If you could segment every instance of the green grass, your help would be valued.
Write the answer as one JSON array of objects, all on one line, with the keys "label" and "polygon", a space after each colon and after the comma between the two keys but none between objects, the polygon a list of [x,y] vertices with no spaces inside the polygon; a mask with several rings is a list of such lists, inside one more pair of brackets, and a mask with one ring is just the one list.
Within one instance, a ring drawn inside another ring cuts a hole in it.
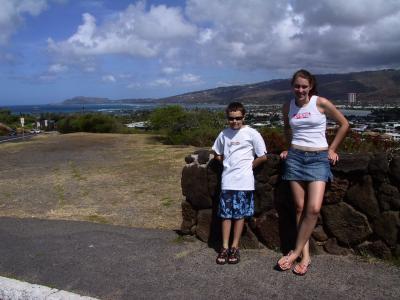
[{"label": "green grass", "polygon": [[161,201],[162,205],[165,207],[169,207],[173,204],[173,200],[167,197],[165,199],[164,197]]},{"label": "green grass", "polygon": [[86,217],[85,216],[85,221],[86,220],[90,222],[106,224],[107,224],[111,223],[104,217],[97,215],[90,215]]},{"label": "green grass", "polygon": [[58,200],[59,205],[61,205],[61,206],[65,204],[65,193],[64,188],[61,184],[57,184],[54,186],[55,190]]},{"label": "green grass", "polygon": [[78,181],[82,181],[87,179],[83,176],[81,174],[79,170],[75,164],[73,162],[69,161],[69,165],[71,168],[72,173],[72,177]]}]

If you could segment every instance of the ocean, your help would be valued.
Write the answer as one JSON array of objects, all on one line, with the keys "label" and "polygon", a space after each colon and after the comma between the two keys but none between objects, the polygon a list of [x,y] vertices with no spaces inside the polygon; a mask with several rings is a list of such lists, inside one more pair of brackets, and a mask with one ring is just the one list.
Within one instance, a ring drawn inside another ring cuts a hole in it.
[{"label": "ocean", "polygon": [[[78,104],[71,104],[67,105],[61,104],[26,105],[2,106],[1,108],[9,109],[12,114],[20,115],[25,114],[39,115],[43,113],[62,113],[93,112],[97,112],[115,114],[122,114],[129,113],[134,111],[149,110],[168,105],[175,104],[173,103],[169,104],[159,103],[139,103],[137,104],[84,104],[86,105]],[[226,107],[226,105],[214,104],[178,104],[187,109],[206,109],[223,111]],[[364,117],[371,113],[371,111],[367,110],[340,109],[345,116],[355,115],[353,116]],[[259,110],[257,111],[272,109],[265,105],[248,105],[250,111]],[[276,104],[275,106],[274,111],[276,108]]]},{"label": "ocean", "polygon": [[[135,111],[148,110],[152,110],[159,107],[165,106],[168,104],[154,103],[142,103],[138,104],[70,104],[66,105],[62,104],[54,104],[32,105],[25,105],[3,106],[1,108],[9,109],[12,114],[28,114],[39,115],[43,113],[61,113],[94,112],[98,112],[114,114],[121,114]],[[215,110],[220,109],[224,109],[226,105],[210,104],[179,104],[188,109],[202,108]]]}]

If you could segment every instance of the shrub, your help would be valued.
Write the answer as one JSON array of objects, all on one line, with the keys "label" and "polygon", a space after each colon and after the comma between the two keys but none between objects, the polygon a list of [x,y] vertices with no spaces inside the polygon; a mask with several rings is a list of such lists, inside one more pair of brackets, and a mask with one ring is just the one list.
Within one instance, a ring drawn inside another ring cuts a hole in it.
[{"label": "shrub", "polygon": [[150,121],[152,128],[165,134],[165,143],[170,144],[180,144],[197,146],[202,147],[207,147],[211,146],[219,132],[224,126],[225,121],[223,113],[212,112],[207,110],[200,110],[186,111],[180,106],[175,105],[156,109],[150,116]]},{"label": "shrub", "polygon": [[113,116],[97,113],[95,114],[73,115],[69,115],[58,121],[57,125],[58,129],[61,133],[83,132],[104,133],[116,133],[125,132],[124,127],[121,123],[116,120]]}]

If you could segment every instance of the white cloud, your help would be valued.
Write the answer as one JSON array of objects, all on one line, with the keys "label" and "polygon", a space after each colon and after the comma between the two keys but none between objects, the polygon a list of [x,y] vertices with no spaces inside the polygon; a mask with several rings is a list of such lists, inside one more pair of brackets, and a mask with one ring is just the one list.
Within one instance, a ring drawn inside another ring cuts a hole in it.
[{"label": "white cloud", "polygon": [[103,77],[102,75],[102,80],[103,82],[114,83],[116,82],[116,78],[112,75],[104,75]]},{"label": "white cloud", "polygon": [[292,72],[295,68],[306,67],[315,71],[349,71],[349,68],[362,69],[373,67],[400,67],[400,0],[319,0],[266,0],[187,0],[186,12],[189,19],[196,24],[207,24],[208,27],[198,30],[199,55],[212,64],[231,65],[246,69],[264,69],[277,72]]},{"label": "white cloud", "polygon": [[149,83],[151,84],[148,85],[153,86],[170,87],[172,84],[170,80],[164,78],[161,78],[157,79]]},{"label": "white cloud", "polygon": [[15,33],[18,28],[24,21],[24,17],[27,15],[36,16],[43,12],[48,7],[47,0],[1,0],[0,7],[1,5],[0,14],[0,45],[3,45],[7,43],[11,35]]},{"label": "white cloud", "polygon": [[[260,69],[279,74],[289,74],[295,69],[305,67],[309,68],[314,72],[344,72],[352,70],[385,67],[400,67],[400,0],[394,0],[252,0],[187,0],[184,8],[161,5],[149,5],[145,2],[140,1],[113,15],[99,17],[90,13],[83,14],[82,22],[73,35],[62,41],[48,40],[48,47],[64,65],[69,64],[82,65],[84,69],[95,69],[96,57],[111,54],[148,60],[155,59],[162,65],[168,65],[155,75],[166,77],[153,82],[152,85],[167,86],[178,84],[178,67],[189,71],[191,65],[200,64],[204,67],[237,68],[248,70]],[[180,82],[197,82],[193,78],[180,76]]]},{"label": "white cloud", "polygon": [[184,83],[191,83],[193,84],[202,82],[199,76],[190,73],[186,73],[179,77],[178,76],[178,80],[179,80]]},{"label": "white cloud", "polygon": [[162,69],[162,73],[166,75],[170,75],[175,73],[179,71],[179,69],[172,67],[165,67]]},{"label": "white cloud", "polygon": [[62,55],[75,55],[79,56],[86,55],[115,54],[127,54],[132,56],[149,58],[154,57],[163,53],[165,49],[170,47],[185,40],[196,36],[196,27],[185,20],[180,8],[168,7],[164,5],[152,6],[147,10],[145,3],[139,2],[135,5],[130,5],[123,11],[99,26],[96,23],[96,18],[92,15],[86,12],[83,16],[83,23],[78,28],[75,34],[66,40],[57,42],[49,38],[48,46],[51,50]]},{"label": "white cloud", "polygon": [[142,87],[142,84],[137,82],[132,82],[128,84],[127,87],[127,88],[132,89],[137,89]]},{"label": "white cloud", "polygon": [[59,73],[66,72],[68,69],[68,67],[64,65],[60,64],[54,64],[49,66],[48,71],[50,73]]}]

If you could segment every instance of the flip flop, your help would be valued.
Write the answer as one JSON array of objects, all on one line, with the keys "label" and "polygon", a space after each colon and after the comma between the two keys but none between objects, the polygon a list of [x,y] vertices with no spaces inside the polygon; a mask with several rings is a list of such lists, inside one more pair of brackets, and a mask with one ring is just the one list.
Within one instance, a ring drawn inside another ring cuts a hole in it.
[{"label": "flip flop", "polygon": [[293,263],[289,263],[289,257],[293,252],[293,250],[291,250],[288,254],[280,258],[277,263],[278,268],[282,271],[285,271],[291,269]]},{"label": "flip flop", "polygon": [[309,263],[304,264],[298,263],[300,264],[296,264],[293,270],[293,273],[299,276],[304,276],[306,274],[311,263],[311,261],[307,262]]}]

